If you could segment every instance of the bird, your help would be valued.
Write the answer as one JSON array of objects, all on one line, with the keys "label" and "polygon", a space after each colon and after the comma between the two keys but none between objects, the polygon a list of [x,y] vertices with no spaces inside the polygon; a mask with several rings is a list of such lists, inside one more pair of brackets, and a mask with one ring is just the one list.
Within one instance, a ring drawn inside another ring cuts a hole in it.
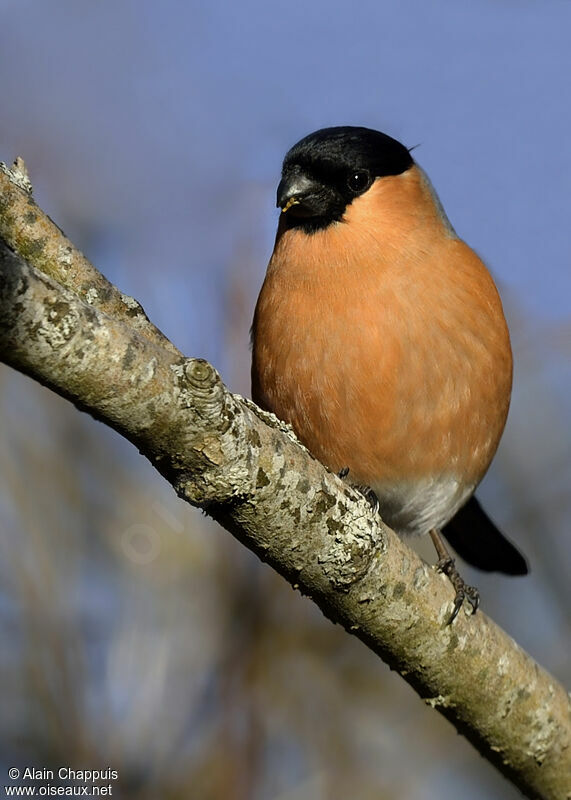
[{"label": "bird", "polygon": [[299,439],[320,462],[363,491],[386,524],[402,537],[430,534],[438,555],[437,568],[449,577],[455,592],[450,624],[466,599],[475,613],[479,604],[479,591],[464,582],[443,540],[442,534],[463,559],[482,570],[521,575],[528,572],[526,559],[490,520],[473,494],[496,452],[507,418],[512,386],[512,355],[509,332],[497,288],[484,262],[455,232],[430,181],[405,145],[388,135],[364,126],[325,127],[304,137],[286,153],[277,193],[277,207],[281,209],[274,247],[255,308],[252,329],[252,397],[256,404],[290,424]]}]

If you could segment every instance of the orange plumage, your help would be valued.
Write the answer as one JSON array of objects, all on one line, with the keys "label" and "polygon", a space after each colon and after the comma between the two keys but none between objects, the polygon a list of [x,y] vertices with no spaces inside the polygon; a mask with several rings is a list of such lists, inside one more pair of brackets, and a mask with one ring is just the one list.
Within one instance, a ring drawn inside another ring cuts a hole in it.
[{"label": "orange plumage", "polygon": [[[498,292],[482,260],[454,233],[423,170],[388,140],[389,153],[377,155],[377,141],[367,129],[338,128],[321,131],[298,144],[286,158],[280,191],[290,204],[280,218],[275,246],[256,308],[253,325],[252,393],[255,401],[290,423],[307,448],[334,472],[348,467],[351,481],[370,486],[378,497],[381,515],[397,532],[421,534],[444,527],[471,495],[488,468],[504,428],[510,399],[512,364],[509,336]],[[360,135],[366,138],[362,155]]]}]

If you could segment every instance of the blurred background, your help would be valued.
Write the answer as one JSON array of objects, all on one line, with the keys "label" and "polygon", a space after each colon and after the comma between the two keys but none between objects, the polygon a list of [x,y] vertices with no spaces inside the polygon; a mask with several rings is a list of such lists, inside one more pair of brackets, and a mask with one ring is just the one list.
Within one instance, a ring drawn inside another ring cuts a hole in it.
[{"label": "blurred background", "polygon": [[[261,0],[186,2],[174,0],[0,0],[0,159],[25,158],[39,203],[113,283],[142,302],[149,316],[186,354],[210,359],[233,391],[249,394],[249,325],[276,227],[275,193],[283,155],[294,142],[318,126],[359,123],[385,131],[409,145],[430,176],[457,231],[483,256],[498,280],[512,331],[516,364],[513,402],[504,439],[479,495],[500,526],[528,554],[532,575],[518,580],[461,569],[481,589],[483,608],[558,679],[570,682],[571,282],[570,3],[469,0],[341,3],[336,0],[295,0],[279,7]],[[113,797],[284,800],[428,798],[515,799],[520,795],[396,675],[218,527],[181,502],[129,443],[28,379],[3,366],[0,370],[0,771],[5,784],[8,767],[118,769]]]}]

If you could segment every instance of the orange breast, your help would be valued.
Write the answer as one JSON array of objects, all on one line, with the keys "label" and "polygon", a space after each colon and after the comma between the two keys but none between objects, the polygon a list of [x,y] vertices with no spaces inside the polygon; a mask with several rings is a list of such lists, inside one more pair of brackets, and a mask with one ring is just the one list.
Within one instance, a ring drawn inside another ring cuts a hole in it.
[{"label": "orange breast", "polygon": [[454,234],[434,203],[432,192],[422,173],[415,168],[401,175],[383,178],[349,206],[343,221],[311,235],[281,225],[254,317],[252,381],[253,400],[291,423],[299,437],[316,457],[335,471],[349,466],[351,478],[386,493],[438,476],[455,484],[458,499],[464,486],[469,493],[482,478],[494,454],[505,423],[510,398],[512,365],[509,337],[498,293],[484,263]]}]

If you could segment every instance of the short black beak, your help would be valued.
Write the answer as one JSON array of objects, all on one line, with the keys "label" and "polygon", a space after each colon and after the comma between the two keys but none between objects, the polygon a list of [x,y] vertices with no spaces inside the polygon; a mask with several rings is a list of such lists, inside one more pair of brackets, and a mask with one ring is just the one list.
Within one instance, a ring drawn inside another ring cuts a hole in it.
[{"label": "short black beak", "polygon": [[282,178],[278,187],[277,194],[277,201],[276,205],[282,209],[282,212],[286,212],[292,207],[302,205],[305,198],[314,192],[319,186],[312,180],[303,174],[299,173]]}]

